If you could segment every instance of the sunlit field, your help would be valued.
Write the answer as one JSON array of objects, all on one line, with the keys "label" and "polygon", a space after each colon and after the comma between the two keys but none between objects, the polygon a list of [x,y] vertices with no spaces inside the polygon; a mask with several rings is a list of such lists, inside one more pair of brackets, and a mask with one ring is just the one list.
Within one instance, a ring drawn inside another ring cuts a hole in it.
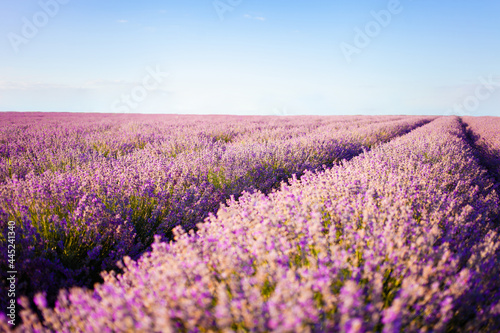
[{"label": "sunlit field", "polygon": [[[498,331],[500,327],[500,196],[500,117],[341,116],[206,116],[107,114],[4,113],[0,115],[0,206],[1,330],[80,332],[261,332],[268,331],[291,332],[395,332]],[[9,324],[9,291],[14,283],[16,294],[15,311],[20,314],[15,327]]]}]

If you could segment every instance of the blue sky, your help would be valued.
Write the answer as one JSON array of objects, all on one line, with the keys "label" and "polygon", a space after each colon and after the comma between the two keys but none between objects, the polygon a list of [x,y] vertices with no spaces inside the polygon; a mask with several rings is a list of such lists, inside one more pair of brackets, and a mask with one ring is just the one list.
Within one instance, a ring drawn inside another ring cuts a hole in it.
[{"label": "blue sky", "polygon": [[425,114],[500,115],[500,1],[444,0],[337,1],[231,0],[120,1],[114,0],[0,1],[0,111],[51,111],[96,112],[270,114],[281,115],[308,114]]}]

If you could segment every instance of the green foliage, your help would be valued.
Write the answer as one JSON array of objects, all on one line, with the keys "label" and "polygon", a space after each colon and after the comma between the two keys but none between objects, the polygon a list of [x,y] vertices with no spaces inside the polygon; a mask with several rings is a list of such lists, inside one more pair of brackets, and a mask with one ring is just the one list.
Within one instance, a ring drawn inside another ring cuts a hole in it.
[{"label": "green foliage", "polygon": [[261,294],[264,299],[265,300],[269,299],[269,297],[273,294],[277,284],[270,282],[269,277],[264,283],[264,284],[261,290]]},{"label": "green foliage", "polygon": [[385,272],[384,277],[383,287],[383,291],[382,295],[384,304],[384,308],[388,308],[392,303],[395,297],[401,286],[402,282],[402,280],[392,276],[394,270],[390,269]]},{"label": "green foliage", "polygon": [[217,189],[222,189],[226,188],[231,184],[230,180],[226,178],[225,171],[226,170],[222,167],[219,168],[214,170],[209,170],[207,174],[207,178],[208,182],[212,184]]},{"label": "green foliage", "polygon": [[347,268],[342,268],[341,270],[340,268],[338,275],[338,279],[334,280],[331,286],[331,289],[334,294],[339,294],[341,289],[344,285],[346,281],[350,279],[352,275],[352,272]]},{"label": "green foliage", "polygon": [[164,208],[161,212],[155,212],[155,210],[158,206],[158,199],[154,197],[131,196],[128,201],[129,203],[128,207],[131,211],[130,222],[134,225],[136,233],[141,242],[145,246],[151,245],[154,240],[154,236],[157,229],[161,223],[163,217],[166,213],[167,209]]}]

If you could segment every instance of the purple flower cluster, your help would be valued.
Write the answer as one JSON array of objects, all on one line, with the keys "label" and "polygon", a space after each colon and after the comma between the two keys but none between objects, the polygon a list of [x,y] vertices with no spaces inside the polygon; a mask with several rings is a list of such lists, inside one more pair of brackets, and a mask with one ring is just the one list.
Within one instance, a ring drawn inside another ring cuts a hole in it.
[{"label": "purple flower cluster", "polygon": [[[339,331],[344,332],[500,331],[499,259],[500,241],[497,222],[500,204],[493,179],[481,165],[458,117],[442,117],[409,133],[333,167],[313,173],[308,171],[299,179],[295,177],[267,195],[259,191],[233,198],[194,230],[174,229],[175,241],[165,243],[157,236],[151,250],[136,261],[126,256],[121,263],[122,273],[103,273],[104,281],[92,290],[77,288],[60,292],[54,308],[48,306],[44,295],[38,294],[35,299],[41,319],[30,309],[25,298],[21,331],[98,332],[178,332],[252,331],[309,332]],[[403,126],[400,121],[356,127],[341,133],[355,143],[368,128],[378,128],[376,136],[383,141],[390,136],[391,128]],[[318,135],[312,132],[301,148]],[[276,160],[267,159],[267,168],[275,166]]]},{"label": "purple flower cluster", "polygon": [[[41,114],[29,119],[26,115],[5,114],[1,129],[1,163],[0,170],[4,170],[0,191],[0,228],[5,229],[9,220],[17,221],[17,245],[18,293],[31,296],[40,291],[47,292],[50,305],[60,289],[75,286],[90,286],[99,279],[101,271],[117,268],[116,263],[126,255],[136,259],[152,244],[156,234],[163,240],[173,239],[172,230],[178,226],[191,231],[231,196],[238,198],[244,191],[268,193],[294,174],[299,177],[307,170],[320,170],[355,156],[367,149],[401,135],[432,120],[432,117],[272,117],[216,117],[120,115],[91,115],[84,122],[82,116],[73,115]],[[0,249],[6,249],[6,240],[1,238]],[[1,257],[0,267],[5,268],[6,259]],[[5,280],[2,275],[0,286],[5,289]]]}]

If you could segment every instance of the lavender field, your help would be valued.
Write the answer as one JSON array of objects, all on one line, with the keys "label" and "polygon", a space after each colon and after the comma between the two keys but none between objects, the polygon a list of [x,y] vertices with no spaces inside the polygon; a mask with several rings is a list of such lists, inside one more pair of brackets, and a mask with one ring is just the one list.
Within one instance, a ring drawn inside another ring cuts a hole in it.
[{"label": "lavender field", "polygon": [[[0,290],[0,331],[37,332],[496,332],[500,329],[500,117],[367,116],[297,116],[291,117],[33,113],[0,113]],[[16,328],[8,324],[9,265],[8,248],[15,242],[17,310],[20,315]],[[15,240],[6,236],[15,229]]]}]

